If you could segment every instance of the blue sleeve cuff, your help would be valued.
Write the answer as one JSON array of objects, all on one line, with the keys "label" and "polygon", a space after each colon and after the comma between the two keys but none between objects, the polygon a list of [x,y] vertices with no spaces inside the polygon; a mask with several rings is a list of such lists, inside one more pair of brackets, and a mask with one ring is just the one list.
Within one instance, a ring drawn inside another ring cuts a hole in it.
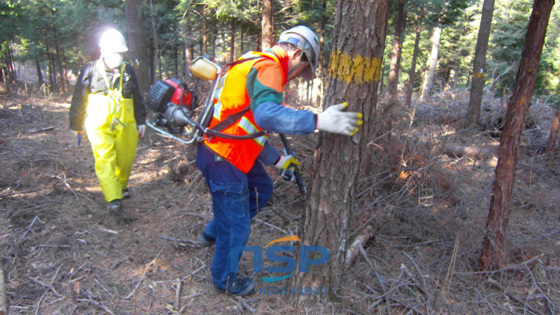
[{"label": "blue sleeve cuff", "polygon": [[276,164],[276,163],[280,157],[280,152],[267,141],[258,157],[258,159],[266,165],[272,165]]},{"label": "blue sleeve cuff", "polygon": [[297,110],[286,107],[274,102],[266,102],[258,105],[258,106],[253,112],[256,123],[264,130],[272,132],[295,135],[306,135],[314,132],[316,125],[315,115],[311,111],[303,110]]}]

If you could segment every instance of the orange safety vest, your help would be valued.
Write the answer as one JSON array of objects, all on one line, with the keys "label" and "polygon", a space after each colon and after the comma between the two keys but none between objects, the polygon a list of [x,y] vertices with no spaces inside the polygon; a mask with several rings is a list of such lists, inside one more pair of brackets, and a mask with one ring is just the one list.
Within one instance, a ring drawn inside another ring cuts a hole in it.
[{"label": "orange safety vest", "polygon": [[[214,106],[213,117],[209,127],[211,129],[230,116],[246,110],[245,114],[231,125],[223,129],[223,133],[242,136],[258,133],[263,131],[256,123],[251,110],[247,110],[251,102],[246,90],[247,77],[254,64],[264,57],[274,61],[281,70],[283,77],[283,86],[287,80],[287,76],[278,58],[273,53],[257,52],[251,52],[242,56],[239,60],[253,58],[253,59],[237,64],[230,68],[220,81],[213,98]],[[205,136],[204,142],[206,146],[231,163],[244,173],[248,173],[253,166],[258,156],[262,150],[266,141],[267,134],[256,138],[240,140],[226,139],[215,136]]]}]

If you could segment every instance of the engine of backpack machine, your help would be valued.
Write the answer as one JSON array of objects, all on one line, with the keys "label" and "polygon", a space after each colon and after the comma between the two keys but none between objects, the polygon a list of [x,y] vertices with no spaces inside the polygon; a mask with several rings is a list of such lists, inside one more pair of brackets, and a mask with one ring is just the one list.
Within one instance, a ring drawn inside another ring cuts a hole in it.
[{"label": "engine of backpack machine", "polygon": [[155,113],[153,120],[146,122],[148,126],[157,132],[165,136],[176,140],[182,143],[189,144],[202,141],[207,127],[211,119],[213,108],[213,95],[221,76],[221,67],[208,59],[204,57],[197,57],[193,62],[191,69],[192,73],[198,78],[211,83],[211,89],[200,109],[197,105],[197,96],[194,91],[188,89],[187,85],[183,82],[174,78],[163,81],[159,81],[154,84],[147,95],[145,103],[148,108],[152,109]]}]

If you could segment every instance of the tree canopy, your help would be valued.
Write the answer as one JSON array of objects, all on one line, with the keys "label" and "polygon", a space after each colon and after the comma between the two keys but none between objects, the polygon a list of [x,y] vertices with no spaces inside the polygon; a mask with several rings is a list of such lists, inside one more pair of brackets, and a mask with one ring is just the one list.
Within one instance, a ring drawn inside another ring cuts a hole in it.
[{"label": "tree canopy", "polygon": [[[76,73],[87,62],[98,57],[97,41],[100,29],[109,25],[117,27],[126,35],[128,27],[124,11],[125,1],[109,0],[98,1],[34,0],[4,1],[0,4],[0,38],[2,67],[8,68],[15,62],[37,64],[45,77],[52,76],[48,83],[52,90],[58,90],[58,78],[52,74],[61,72],[59,68]],[[260,49],[261,3],[255,0],[175,0],[169,1],[154,0],[140,2],[139,13],[143,22],[142,30],[153,68],[156,74],[153,79],[185,75],[185,48],[191,45],[195,56],[208,52],[221,62],[227,60],[232,49],[236,58],[245,51]],[[407,17],[403,37],[400,83],[407,82],[415,36],[414,23],[421,7],[425,10],[414,87],[419,90],[423,75],[427,70],[433,29],[438,25],[442,27],[441,43],[435,77],[434,89],[465,88],[470,85],[473,57],[481,11],[481,1],[461,0],[447,1],[433,0],[429,1],[407,1],[405,11]],[[532,0],[497,0],[488,50],[486,83],[498,96],[512,89],[517,63],[520,57],[525,31],[532,5]],[[276,37],[285,29],[298,24],[305,24],[318,31],[324,32],[324,57],[329,55],[333,30],[334,1],[274,1],[274,33]],[[536,95],[555,95],[560,85],[557,70],[560,66],[560,56],[557,52],[560,44],[557,30],[560,26],[558,17],[559,11],[555,10],[552,16],[536,86]],[[391,50],[386,44],[383,72],[385,83],[388,72]],[[391,8],[387,37],[394,36],[395,8]],[[18,73],[14,73],[14,80],[18,80]],[[323,58],[324,67],[329,58]]]}]

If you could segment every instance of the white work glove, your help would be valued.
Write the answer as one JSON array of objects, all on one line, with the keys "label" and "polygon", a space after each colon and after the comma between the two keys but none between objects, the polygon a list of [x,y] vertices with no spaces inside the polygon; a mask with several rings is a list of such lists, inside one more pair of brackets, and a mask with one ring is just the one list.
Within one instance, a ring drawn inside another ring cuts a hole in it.
[{"label": "white work glove", "polygon": [[355,134],[359,130],[359,126],[363,124],[362,114],[358,112],[343,112],[342,110],[349,105],[345,102],[343,103],[329,106],[325,111],[317,115],[317,129],[323,131],[351,136]]},{"label": "white work glove", "polygon": [[137,127],[138,135],[139,139],[142,139],[144,135],[146,128],[145,124],[141,124],[143,125],[138,125]]},{"label": "white work glove", "polygon": [[293,164],[297,166],[300,164],[298,160],[292,155],[281,155],[279,160],[278,161],[274,166],[276,168],[280,171],[286,170],[289,166]]}]

